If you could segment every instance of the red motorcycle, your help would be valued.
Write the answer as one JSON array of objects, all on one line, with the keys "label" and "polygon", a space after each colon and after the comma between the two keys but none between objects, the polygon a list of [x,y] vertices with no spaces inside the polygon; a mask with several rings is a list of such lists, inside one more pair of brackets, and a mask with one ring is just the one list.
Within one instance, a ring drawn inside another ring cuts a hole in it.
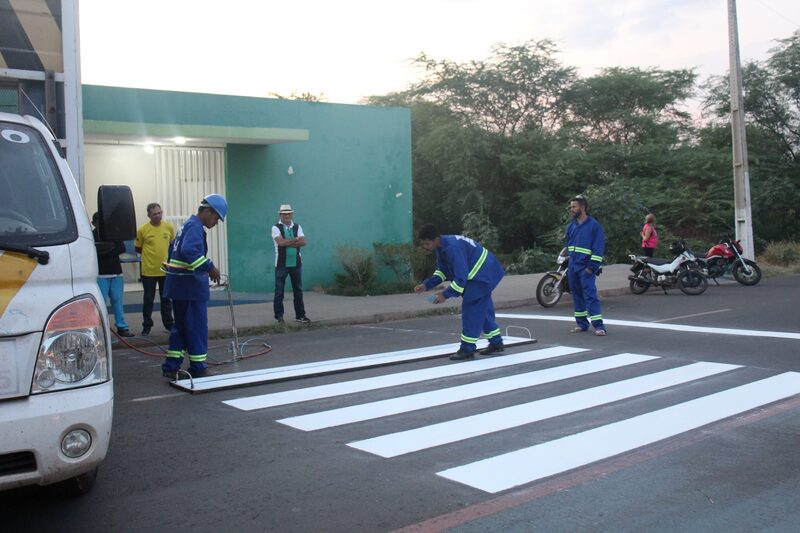
[{"label": "red motorcycle", "polygon": [[709,250],[705,258],[699,259],[699,263],[707,277],[714,280],[718,284],[715,279],[730,271],[735,280],[741,284],[748,286],[756,285],[761,279],[762,275],[761,270],[756,263],[742,256],[743,249],[739,241],[731,238],[726,238]]}]

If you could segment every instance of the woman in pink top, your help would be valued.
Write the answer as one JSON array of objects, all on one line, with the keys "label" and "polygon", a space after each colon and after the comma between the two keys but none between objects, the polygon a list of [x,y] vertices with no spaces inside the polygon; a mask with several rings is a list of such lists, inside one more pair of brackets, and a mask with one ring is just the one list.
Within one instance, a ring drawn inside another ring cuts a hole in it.
[{"label": "woman in pink top", "polygon": [[655,221],[655,217],[652,213],[648,213],[645,219],[645,223],[640,233],[642,240],[641,246],[642,248],[642,255],[649,257],[652,257],[654,251],[658,244],[658,238],[656,230],[654,226]]}]

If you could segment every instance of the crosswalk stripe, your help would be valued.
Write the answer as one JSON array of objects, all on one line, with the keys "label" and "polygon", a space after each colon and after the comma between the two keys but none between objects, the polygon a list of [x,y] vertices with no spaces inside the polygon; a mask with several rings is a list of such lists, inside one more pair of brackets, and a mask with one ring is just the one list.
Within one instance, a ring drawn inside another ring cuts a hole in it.
[{"label": "crosswalk stripe", "polygon": [[439,472],[437,475],[490,493],[494,493],[550,476],[650,444],[800,393],[800,373],[789,372],[761,380],[580,433]]},{"label": "crosswalk stripe", "polygon": [[688,365],[554,397],[529,402],[454,420],[349,443],[348,446],[388,458],[463,440],[606,404],[740,368],[736,365],[713,363],[697,363]]},{"label": "crosswalk stripe", "polygon": [[[676,324],[669,324],[650,322],[622,320],[603,318],[604,325],[632,327],[696,333],[708,333],[720,335],[775,338],[800,340],[800,333],[796,332],[723,328],[695,326]],[[528,314],[506,313],[497,313],[496,318],[574,322],[574,317]]]},{"label": "crosswalk stripe", "polygon": [[280,423],[306,431],[310,431],[378,418],[495,394],[588,374],[619,367],[657,359],[657,357],[637,354],[621,354],[612,356],[516,375],[390,399],[281,419]]},{"label": "crosswalk stripe", "polygon": [[587,351],[586,349],[561,346],[547,348],[492,358],[397,373],[386,375],[266,394],[223,401],[227,405],[247,411],[367,391],[446,377],[450,377],[548,359]]},{"label": "crosswalk stripe", "polygon": [[[170,382],[172,386],[193,393],[239,387],[247,385],[277,381],[300,377],[306,377],[350,370],[381,366],[402,362],[434,358],[456,352],[460,344],[445,344],[442,345],[388,352],[302,364],[235,373],[210,376],[191,380],[185,379]],[[504,345],[509,346],[528,344],[536,341],[529,338],[504,337]],[[489,342],[481,338],[478,342],[478,348],[486,347]]]}]

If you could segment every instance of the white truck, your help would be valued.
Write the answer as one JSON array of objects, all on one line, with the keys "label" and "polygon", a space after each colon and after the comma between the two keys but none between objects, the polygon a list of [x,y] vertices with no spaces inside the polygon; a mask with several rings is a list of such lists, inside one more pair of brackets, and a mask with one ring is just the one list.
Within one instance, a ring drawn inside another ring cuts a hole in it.
[{"label": "white truck", "polygon": [[[111,337],[106,307],[98,289],[96,251],[91,226],[76,182],[51,132],[34,117],[0,113],[0,270],[0,490],[32,484],[46,485],[59,482],[70,492],[83,493],[93,486],[98,466],[106,456],[111,433],[113,402],[113,384],[111,370]],[[133,212],[132,198],[111,207],[102,190],[98,198],[103,240],[127,240],[134,223],[117,225],[110,219],[126,222]]]}]

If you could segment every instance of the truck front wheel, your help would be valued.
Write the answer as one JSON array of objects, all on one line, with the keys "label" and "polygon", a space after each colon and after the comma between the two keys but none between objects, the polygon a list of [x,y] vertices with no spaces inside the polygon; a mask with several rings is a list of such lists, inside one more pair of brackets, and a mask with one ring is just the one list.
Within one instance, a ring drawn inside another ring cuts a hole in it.
[{"label": "truck front wheel", "polygon": [[56,484],[54,488],[67,497],[77,497],[87,494],[93,487],[96,481],[98,472],[98,467],[95,467],[94,469],[74,477],[65,480]]}]

